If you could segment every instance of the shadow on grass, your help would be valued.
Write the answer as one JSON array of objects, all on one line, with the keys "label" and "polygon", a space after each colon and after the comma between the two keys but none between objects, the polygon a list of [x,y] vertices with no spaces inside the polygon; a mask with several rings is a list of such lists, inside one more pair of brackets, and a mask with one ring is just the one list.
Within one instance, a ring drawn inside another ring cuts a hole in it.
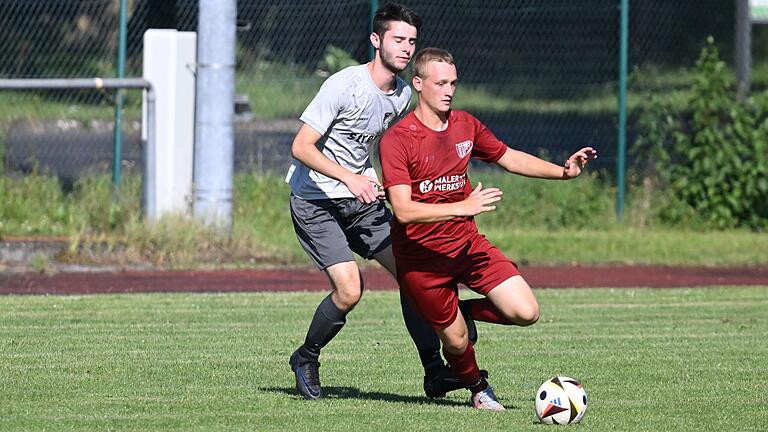
[{"label": "shadow on grass", "polygon": [[[354,387],[327,387],[323,386],[323,399],[364,399],[403,403],[427,403],[448,406],[469,406],[467,403],[443,399],[433,399],[423,396],[409,396],[389,393],[377,392],[366,392]],[[293,396],[300,397],[294,387],[260,387],[258,390],[276,393],[283,393]]]}]

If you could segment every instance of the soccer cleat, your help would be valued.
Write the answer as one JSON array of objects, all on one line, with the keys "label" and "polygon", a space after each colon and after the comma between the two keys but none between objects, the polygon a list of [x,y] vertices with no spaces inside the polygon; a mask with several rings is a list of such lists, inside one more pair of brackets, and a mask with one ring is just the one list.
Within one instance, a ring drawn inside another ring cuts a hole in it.
[{"label": "soccer cleat", "polygon": [[[466,388],[466,385],[463,385],[452,369],[447,365],[443,365],[438,371],[425,376],[424,379],[423,389],[427,397],[432,398],[438,398],[446,396],[447,393],[456,390]],[[482,378],[487,378],[489,373],[485,370],[481,370],[480,374]]]},{"label": "soccer cleat", "polygon": [[291,368],[295,375],[297,391],[307,400],[314,400],[320,398],[322,394],[319,375],[319,371],[320,363],[316,361],[308,361],[298,354],[298,350],[291,355],[289,362]]},{"label": "soccer cleat", "polygon": [[491,411],[505,411],[505,408],[499,403],[498,399],[493,391],[492,387],[488,385],[485,390],[473,394],[470,398],[470,403],[473,408]]},{"label": "soccer cleat", "polygon": [[478,339],[478,335],[476,325],[471,315],[470,303],[459,301],[459,308],[466,322],[468,338],[471,344],[475,345]]}]

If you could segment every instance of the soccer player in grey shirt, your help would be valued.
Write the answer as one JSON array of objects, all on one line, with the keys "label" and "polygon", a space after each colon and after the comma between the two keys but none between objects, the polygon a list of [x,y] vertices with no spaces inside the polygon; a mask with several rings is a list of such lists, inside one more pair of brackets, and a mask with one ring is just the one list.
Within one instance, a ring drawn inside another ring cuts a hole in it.
[{"label": "soccer player in grey shirt", "polygon": [[[363,281],[352,252],[366,259],[375,259],[394,276],[396,271],[389,235],[391,214],[383,202],[384,194],[370,159],[370,149],[387,128],[405,113],[411,98],[411,89],[397,74],[406,69],[414,52],[417,33],[422,21],[416,13],[399,4],[386,4],[376,12],[370,40],[375,50],[375,58],[369,63],[344,69],[328,78],[300,118],[303,123],[292,144],[293,161],[286,179],[291,188],[290,206],[293,223],[299,242],[316,266],[327,274],[333,291],[319,303],[311,322],[304,343],[290,356],[290,364],[295,376],[297,389],[305,399],[318,399],[322,394],[319,376],[319,351],[336,336],[346,322],[346,316],[359,301],[363,291]],[[440,356],[440,342],[434,332],[411,308],[401,295],[403,314],[407,329],[417,347],[425,371],[424,390],[429,397],[440,397],[463,386]]]}]

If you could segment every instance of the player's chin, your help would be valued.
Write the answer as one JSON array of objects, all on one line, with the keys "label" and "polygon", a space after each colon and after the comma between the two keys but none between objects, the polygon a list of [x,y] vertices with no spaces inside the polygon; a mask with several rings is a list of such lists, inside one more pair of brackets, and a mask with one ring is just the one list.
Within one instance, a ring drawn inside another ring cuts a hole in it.
[{"label": "player's chin", "polygon": [[400,73],[406,70],[411,59],[397,58],[395,61],[389,64],[389,68],[393,71],[397,73]]}]

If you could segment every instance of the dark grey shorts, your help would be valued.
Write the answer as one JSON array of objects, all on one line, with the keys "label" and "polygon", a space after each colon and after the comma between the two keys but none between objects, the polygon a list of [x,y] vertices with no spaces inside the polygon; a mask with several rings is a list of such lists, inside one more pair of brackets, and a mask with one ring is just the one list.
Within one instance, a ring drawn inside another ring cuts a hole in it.
[{"label": "dark grey shorts", "polygon": [[382,200],[369,204],[364,204],[353,198],[306,200],[291,195],[290,200],[291,215],[295,231],[300,244],[321,271],[332,265],[355,260],[352,251],[364,258],[369,259],[390,245],[390,222],[392,215]]}]

